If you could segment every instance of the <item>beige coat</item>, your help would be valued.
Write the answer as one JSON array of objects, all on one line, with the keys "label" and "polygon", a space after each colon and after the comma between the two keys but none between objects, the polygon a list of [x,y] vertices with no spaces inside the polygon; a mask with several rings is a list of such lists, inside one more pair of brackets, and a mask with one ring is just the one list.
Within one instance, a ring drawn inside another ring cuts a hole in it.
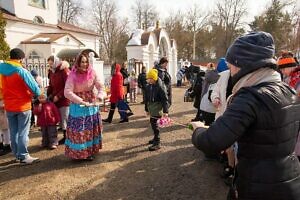
[{"label": "beige coat", "polygon": [[3,107],[4,107],[3,102],[4,101],[0,100],[0,124],[1,128],[0,129],[8,129],[8,123],[7,119],[6,114]]},{"label": "beige coat", "polygon": [[219,72],[220,77],[217,82],[215,86],[211,95],[211,99],[213,103],[216,101],[216,98],[219,98],[221,103],[219,107],[215,110],[217,110],[215,118],[216,119],[222,115],[226,109],[227,105],[226,94],[227,86],[230,75],[230,70],[227,70],[220,73]]}]

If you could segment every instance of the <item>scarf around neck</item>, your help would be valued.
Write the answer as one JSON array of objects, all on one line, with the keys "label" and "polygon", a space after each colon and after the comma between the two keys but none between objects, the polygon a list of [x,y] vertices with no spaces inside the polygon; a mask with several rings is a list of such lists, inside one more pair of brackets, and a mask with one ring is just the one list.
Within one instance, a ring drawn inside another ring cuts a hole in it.
[{"label": "scarf around neck", "polygon": [[243,77],[233,86],[232,93],[227,99],[227,104],[229,105],[231,102],[234,96],[241,88],[245,87],[249,87],[257,85],[264,82],[281,82],[281,77],[279,73],[273,69],[269,68],[261,68],[257,70],[248,74]]}]

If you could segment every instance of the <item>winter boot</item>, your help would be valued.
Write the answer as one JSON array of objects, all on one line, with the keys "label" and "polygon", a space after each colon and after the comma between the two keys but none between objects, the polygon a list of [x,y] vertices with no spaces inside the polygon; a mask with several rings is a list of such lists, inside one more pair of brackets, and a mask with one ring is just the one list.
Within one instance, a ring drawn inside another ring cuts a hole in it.
[{"label": "winter boot", "polygon": [[66,134],[66,130],[63,130],[63,138],[60,140],[59,140],[58,144],[61,145],[65,144]]},{"label": "winter boot", "polygon": [[6,155],[7,154],[11,152],[12,151],[10,145],[9,144],[7,145],[3,145],[3,149],[0,150],[0,156]]},{"label": "winter boot", "polygon": [[153,144],[154,143],[154,139],[152,139],[148,141],[148,144]]},{"label": "winter boot", "polygon": [[152,145],[153,146],[151,146],[147,149],[150,151],[155,151],[160,149],[161,147],[160,146],[160,142],[156,141],[154,141]]},{"label": "winter boot", "polygon": [[103,119],[102,121],[104,122],[111,123],[112,121],[112,120],[114,113],[114,109],[110,109],[107,119]]}]

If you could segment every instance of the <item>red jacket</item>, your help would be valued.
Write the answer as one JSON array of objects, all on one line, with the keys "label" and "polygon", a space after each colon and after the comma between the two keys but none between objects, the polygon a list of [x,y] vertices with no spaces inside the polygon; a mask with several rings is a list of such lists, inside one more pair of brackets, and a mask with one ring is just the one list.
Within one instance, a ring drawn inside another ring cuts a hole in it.
[{"label": "red jacket", "polygon": [[120,68],[121,68],[119,64],[116,64],[116,67],[114,75],[113,75],[111,80],[111,84],[110,93],[111,91],[110,102],[113,103],[117,103],[118,101],[123,99],[124,92],[123,85],[123,77],[121,73],[120,72]]},{"label": "red jacket", "polygon": [[53,71],[49,70],[49,85],[47,91],[47,96],[51,99],[53,99],[56,95],[59,99],[55,104],[58,108],[66,106],[69,106],[70,102],[66,97],[65,99],[64,93],[65,83],[67,79],[69,73],[69,69],[61,69],[61,65],[60,65],[56,68],[55,72],[51,72]]},{"label": "red jacket", "polygon": [[60,115],[57,107],[51,102],[45,102],[47,103],[43,103],[41,108],[40,109],[39,105],[34,106],[33,114],[37,115],[37,125],[43,127],[41,126],[46,126],[55,125],[60,122]]},{"label": "red jacket", "polygon": [[290,80],[289,85],[295,89],[297,89],[297,87],[300,87],[300,66],[299,66],[291,73],[290,78]]}]

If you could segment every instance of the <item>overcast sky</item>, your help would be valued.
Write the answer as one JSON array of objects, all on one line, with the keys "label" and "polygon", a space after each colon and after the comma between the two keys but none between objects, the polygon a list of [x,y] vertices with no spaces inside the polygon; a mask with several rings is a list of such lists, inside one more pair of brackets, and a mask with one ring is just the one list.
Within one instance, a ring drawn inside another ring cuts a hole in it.
[{"label": "overcast sky", "polygon": [[[161,16],[163,18],[167,17],[170,13],[178,11],[182,11],[183,12],[185,11],[194,4],[201,5],[201,10],[203,11],[207,10],[212,11],[215,5],[216,0],[148,0],[151,4],[155,5]],[[271,0],[247,0],[247,7],[249,7],[249,16],[251,19],[255,15],[259,14],[265,8],[267,4],[270,4]],[[131,7],[133,5],[134,5],[136,0],[116,0],[116,1],[121,12],[120,13],[121,16],[126,16],[130,15]]]},{"label": "overcast sky", "polygon": [[[149,3],[154,5],[159,13],[161,18],[165,18],[171,14],[169,13],[175,13],[179,11],[186,12],[193,4],[202,5],[198,12],[205,11],[213,11],[217,0],[146,0],[150,2]],[[246,5],[248,9],[247,12],[248,12],[247,21],[250,22],[254,20],[254,16],[260,15],[265,9],[271,5],[272,0],[246,0]],[[132,13],[131,7],[135,4],[136,0],[116,0],[118,8],[120,17],[126,17],[130,20],[132,19]],[[300,0],[295,0],[298,5],[299,10],[300,8]],[[92,1],[83,0],[83,3],[87,4]],[[130,23],[134,23],[131,21]]]}]

